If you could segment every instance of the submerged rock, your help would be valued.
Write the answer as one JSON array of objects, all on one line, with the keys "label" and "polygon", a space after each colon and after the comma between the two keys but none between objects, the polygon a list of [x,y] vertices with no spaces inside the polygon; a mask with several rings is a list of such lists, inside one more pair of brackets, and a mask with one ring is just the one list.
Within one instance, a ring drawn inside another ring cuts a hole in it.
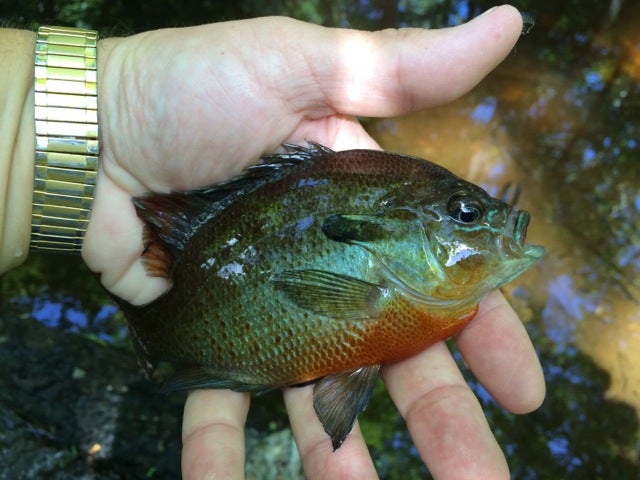
[{"label": "submerged rock", "polygon": [[10,310],[0,315],[0,462],[2,466],[1,479],[37,478],[66,479],[179,478],[181,412],[184,399],[181,395],[169,397],[153,393],[154,386],[144,378],[131,351],[95,341],[89,337],[49,328],[32,319],[29,314]]}]

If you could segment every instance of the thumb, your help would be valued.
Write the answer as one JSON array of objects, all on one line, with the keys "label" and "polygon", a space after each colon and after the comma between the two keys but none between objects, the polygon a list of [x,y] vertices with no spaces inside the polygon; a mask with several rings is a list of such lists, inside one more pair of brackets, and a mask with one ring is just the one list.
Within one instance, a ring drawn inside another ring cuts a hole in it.
[{"label": "thumb", "polygon": [[[311,76],[306,72],[290,72],[315,81],[315,90],[302,82],[297,89],[290,89],[290,101],[299,104],[301,98],[306,98],[306,110],[317,111],[318,116],[334,113],[382,117],[399,115],[445,103],[466,93],[503,60],[513,47],[522,30],[522,19],[519,11],[507,4],[490,10],[469,22],[456,27],[434,30],[416,29],[391,29],[375,32],[365,32],[341,29],[317,29],[317,39],[307,38],[303,45],[298,42],[298,48],[310,49],[308,64],[291,64],[311,69]],[[328,113],[326,107],[334,111]]]}]

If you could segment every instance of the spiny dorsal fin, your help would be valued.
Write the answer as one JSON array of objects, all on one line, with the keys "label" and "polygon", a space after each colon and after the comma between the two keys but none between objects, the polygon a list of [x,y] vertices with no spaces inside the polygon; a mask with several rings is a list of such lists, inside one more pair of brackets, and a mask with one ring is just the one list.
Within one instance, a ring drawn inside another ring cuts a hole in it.
[{"label": "spiny dorsal fin", "polygon": [[267,155],[261,158],[261,162],[256,165],[248,167],[241,175],[214,186],[189,191],[147,195],[133,199],[137,215],[145,224],[143,261],[149,275],[169,278],[171,273],[171,265],[184,249],[186,244],[205,222],[226,208],[236,200],[268,183],[276,181],[288,174],[293,167],[314,161],[334,152],[318,143],[309,142],[309,147],[285,144],[285,153]]}]

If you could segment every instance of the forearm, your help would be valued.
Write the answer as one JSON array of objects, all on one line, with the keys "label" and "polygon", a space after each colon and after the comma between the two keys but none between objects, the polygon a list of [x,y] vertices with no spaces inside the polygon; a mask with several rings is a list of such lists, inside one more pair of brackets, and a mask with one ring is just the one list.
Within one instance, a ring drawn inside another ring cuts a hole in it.
[{"label": "forearm", "polygon": [[33,83],[35,34],[33,32],[9,29],[0,29],[0,273],[20,263],[26,258],[29,247],[32,201],[35,140]]}]

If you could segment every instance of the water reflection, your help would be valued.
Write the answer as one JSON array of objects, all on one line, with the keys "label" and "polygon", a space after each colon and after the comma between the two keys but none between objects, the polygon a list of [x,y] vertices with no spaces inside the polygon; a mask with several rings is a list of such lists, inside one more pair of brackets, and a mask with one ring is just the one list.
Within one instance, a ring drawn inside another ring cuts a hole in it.
[{"label": "water reflection", "polygon": [[45,290],[36,296],[22,296],[12,298],[7,306],[22,311],[29,312],[32,319],[47,327],[58,330],[82,335],[117,346],[125,345],[128,333],[126,325],[116,317],[118,310],[114,304],[108,303],[101,305],[95,313],[87,309],[76,296],[49,292]]},{"label": "water reflection", "polygon": [[496,110],[497,103],[497,99],[493,96],[489,96],[480,102],[473,110],[470,116],[471,120],[477,123],[484,124],[489,123],[493,116]]}]

